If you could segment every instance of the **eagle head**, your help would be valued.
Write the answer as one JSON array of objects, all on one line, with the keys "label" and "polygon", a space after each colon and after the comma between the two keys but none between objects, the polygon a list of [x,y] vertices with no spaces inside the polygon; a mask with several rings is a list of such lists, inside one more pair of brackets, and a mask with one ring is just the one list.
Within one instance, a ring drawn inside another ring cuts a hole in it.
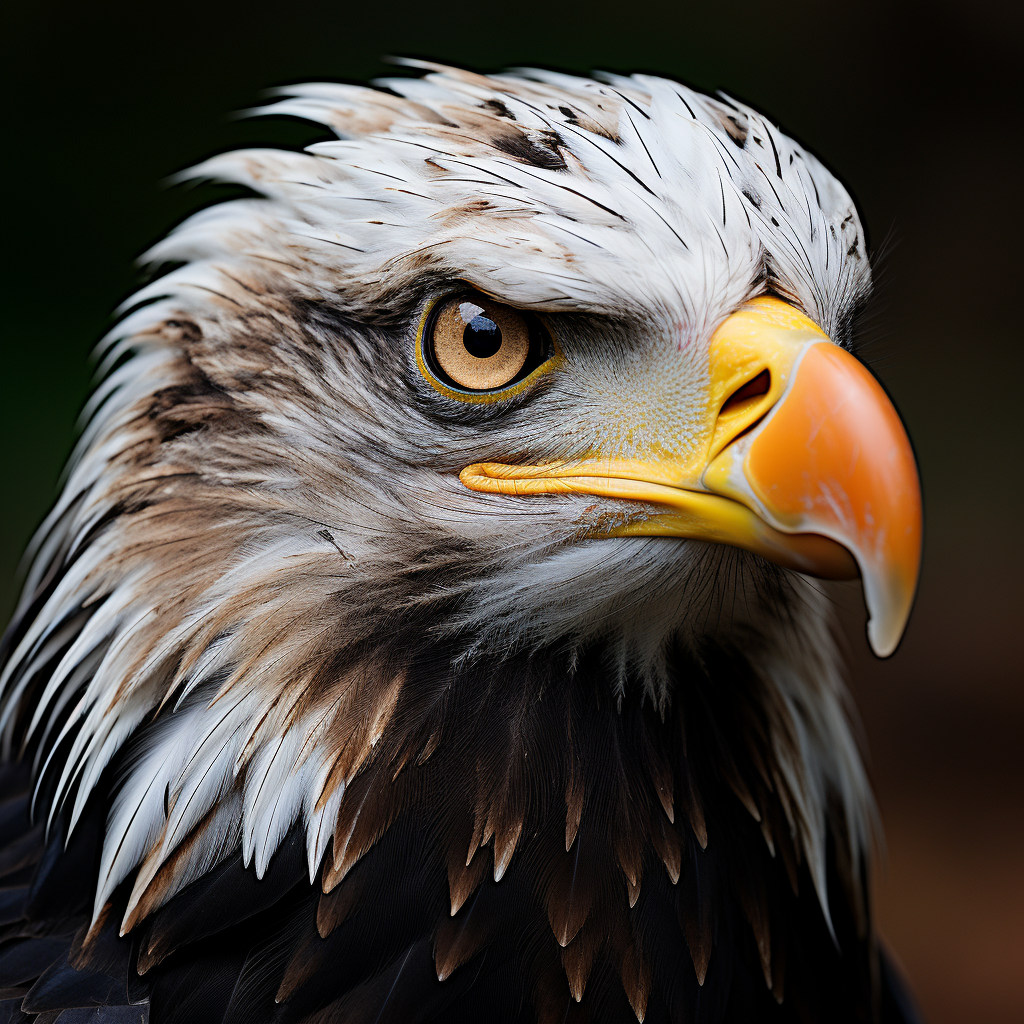
[{"label": "eagle head", "polygon": [[[839,1021],[871,1004],[874,950],[865,887],[872,818],[870,794],[846,717],[827,599],[812,578],[862,579],[874,651],[891,653],[910,613],[920,554],[920,497],[911,446],[885,393],[849,349],[854,318],[872,284],[863,231],[851,197],[820,162],[749,107],[649,76],[587,80],[536,70],[492,77],[428,66],[424,77],[391,79],[376,89],[324,83],[291,88],[267,110],[325,124],[337,137],[299,152],[271,149],[223,153],[189,174],[245,186],[251,194],[196,213],[147,255],[167,270],[136,295],[104,345],[102,375],[61,498],[39,533],[24,597],[7,640],[2,728],[7,756],[35,758],[35,812],[68,851],[93,819],[83,962],[105,928],[131,945],[131,969],[161,1021],[161,980],[215,932],[227,947],[263,951],[258,984],[233,990],[289,1020],[357,1020],[368,1005],[411,1019],[559,1019],[576,1003],[600,1021],[656,1005],[680,1020],[704,999],[708,1021],[805,1011]],[[194,907],[228,877],[248,894],[200,925]]]}]

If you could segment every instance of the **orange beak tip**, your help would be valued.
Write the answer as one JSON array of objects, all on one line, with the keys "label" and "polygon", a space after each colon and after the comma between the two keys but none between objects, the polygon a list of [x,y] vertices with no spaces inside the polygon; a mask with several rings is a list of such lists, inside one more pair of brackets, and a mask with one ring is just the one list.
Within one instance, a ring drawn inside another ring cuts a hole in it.
[{"label": "orange beak tip", "polygon": [[743,466],[744,477],[771,523],[782,530],[802,530],[824,534],[846,547],[858,562],[869,616],[868,638],[874,652],[884,658],[894,651],[906,625],[916,587],[921,552],[922,520],[919,480],[911,445],[897,413],[882,388],[863,365],[850,354],[830,342],[820,342],[807,349],[797,367],[789,390],[750,444]]}]

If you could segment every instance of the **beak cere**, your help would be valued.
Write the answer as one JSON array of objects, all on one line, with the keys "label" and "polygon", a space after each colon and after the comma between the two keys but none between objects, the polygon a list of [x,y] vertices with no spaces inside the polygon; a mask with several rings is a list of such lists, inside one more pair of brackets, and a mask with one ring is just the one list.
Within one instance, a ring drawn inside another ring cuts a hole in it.
[{"label": "beak cere", "polygon": [[645,502],[647,514],[603,536],[674,536],[708,540],[746,548],[795,571],[832,579],[861,577],[869,616],[868,637],[875,654],[886,657],[895,650],[910,614],[919,570],[922,530],[920,487],[912,448],[895,409],[871,374],[851,355],[831,342],[814,323],[788,304],[768,297],[753,300],[724,321],[712,337],[709,352],[709,441],[699,465],[677,466],[660,455],[656,460],[609,458],[596,451],[593,458],[541,466],[481,464],[466,467],[459,477],[469,489],[503,494],[580,493]]}]

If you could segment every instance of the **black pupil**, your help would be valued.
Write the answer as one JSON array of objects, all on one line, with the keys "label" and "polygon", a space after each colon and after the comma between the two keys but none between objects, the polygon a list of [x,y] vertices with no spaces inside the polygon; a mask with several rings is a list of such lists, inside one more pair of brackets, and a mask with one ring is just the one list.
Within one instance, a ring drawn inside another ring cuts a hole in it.
[{"label": "black pupil", "polygon": [[464,327],[463,340],[465,349],[474,357],[483,359],[491,357],[500,349],[502,342],[502,335],[498,326],[490,319],[482,315],[477,315]]}]

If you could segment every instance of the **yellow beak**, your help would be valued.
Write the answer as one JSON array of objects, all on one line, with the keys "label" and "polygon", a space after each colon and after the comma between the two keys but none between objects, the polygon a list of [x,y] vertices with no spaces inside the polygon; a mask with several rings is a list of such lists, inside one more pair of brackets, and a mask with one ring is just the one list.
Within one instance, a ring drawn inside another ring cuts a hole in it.
[{"label": "yellow beak", "polygon": [[896,412],[878,383],[854,357],[834,344],[803,314],[775,298],[758,298],[727,318],[710,342],[707,441],[699,455],[683,464],[663,456],[651,460],[594,458],[539,466],[486,463],[467,466],[459,478],[472,490],[503,494],[578,493],[634,500],[656,506],[645,516],[604,536],[676,536],[724,543],[753,551],[785,567],[811,575],[834,579],[862,578],[869,616],[868,637],[878,656],[891,655],[903,633],[914,597],[919,568],[922,531],[920,487],[911,446]]}]

